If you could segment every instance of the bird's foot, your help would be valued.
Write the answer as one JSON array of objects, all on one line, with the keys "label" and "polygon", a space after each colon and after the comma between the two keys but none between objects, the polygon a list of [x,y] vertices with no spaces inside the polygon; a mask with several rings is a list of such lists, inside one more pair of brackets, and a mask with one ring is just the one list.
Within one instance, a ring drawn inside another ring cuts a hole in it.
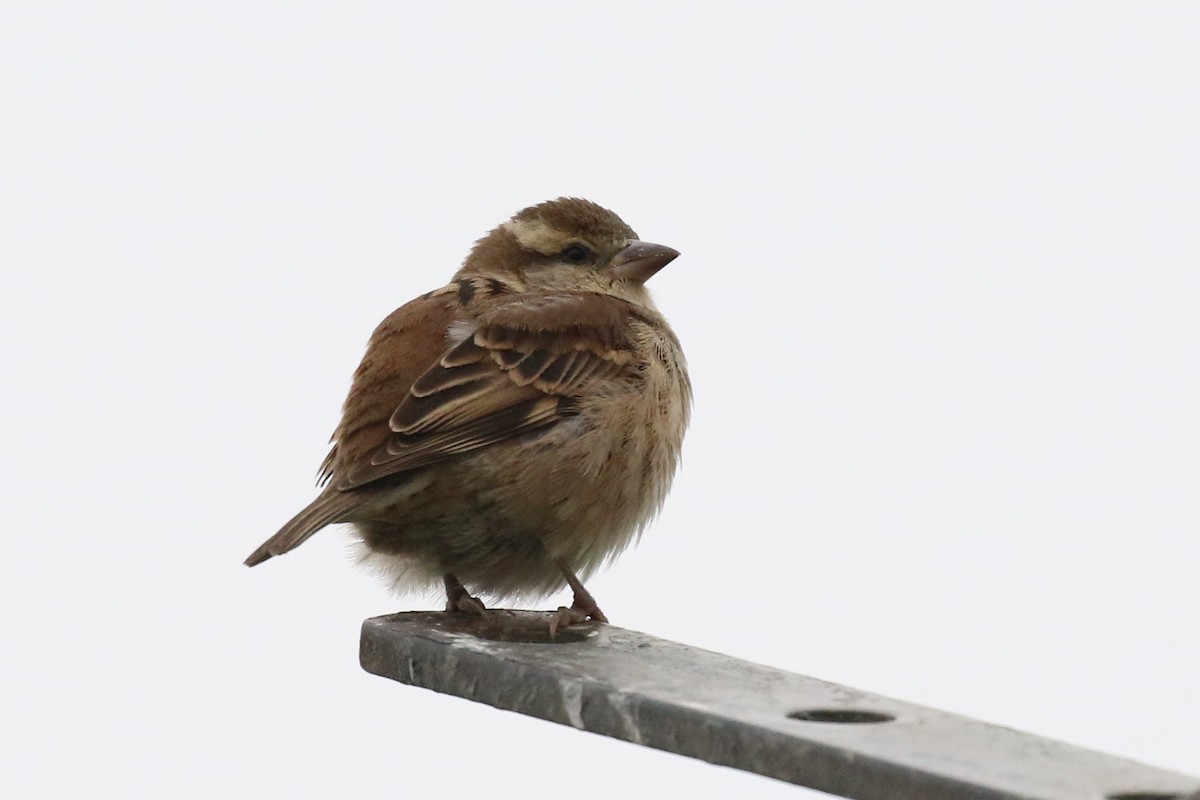
[{"label": "bird's foot", "polygon": [[448,597],[446,605],[446,612],[452,612],[467,613],[482,616],[486,616],[486,607],[479,598],[470,595],[464,592],[462,596],[452,599]]},{"label": "bird's foot", "polygon": [[444,579],[447,597],[446,612],[454,612],[467,613],[482,616],[486,615],[486,608],[480,599],[471,595],[461,583],[452,575],[447,574]]},{"label": "bird's foot", "polygon": [[550,637],[554,638],[559,627],[583,622],[589,619],[594,621],[607,623],[608,619],[600,609],[595,600],[578,578],[565,562],[560,560],[556,562],[574,595],[572,607],[559,607],[550,622]]},{"label": "bird's foot", "polygon": [[589,620],[607,623],[608,619],[590,597],[590,595],[585,602],[578,595],[571,607],[560,606],[554,613],[549,626],[551,639],[555,638],[559,628],[585,622]]}]

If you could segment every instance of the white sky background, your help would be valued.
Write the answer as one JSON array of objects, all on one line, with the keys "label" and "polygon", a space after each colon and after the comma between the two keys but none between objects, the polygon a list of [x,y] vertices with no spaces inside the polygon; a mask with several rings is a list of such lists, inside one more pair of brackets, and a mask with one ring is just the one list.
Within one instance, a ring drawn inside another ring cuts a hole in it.
[{"label": "white sky background", "polygon": [[1,567],[0,794],[13,797],[637,797],[686,791],[691,798],[804,796],[791,786],[543,723],[367,676],[356,664],[361,619],[441,601],[391,597],[345,558],[345,533],[329,529],[292,554],[251,571],[240,560],[313,496],[312,480],[369,331],[394,307],[445,282],[476,238],[521,207],[560,195],[584,195],[616,210],[644,237],[684,252],[651,283],[690,356],[697,401],[683,469],[665,511],[638,547],[589,584],[615,624],[1177,769],[1200,774],[1200,627],[1196,623],[1200,543],[1200,6],[1188,3],[661,4],[287,4],[9,4],[0,34],[0,241],[8,550]]}]

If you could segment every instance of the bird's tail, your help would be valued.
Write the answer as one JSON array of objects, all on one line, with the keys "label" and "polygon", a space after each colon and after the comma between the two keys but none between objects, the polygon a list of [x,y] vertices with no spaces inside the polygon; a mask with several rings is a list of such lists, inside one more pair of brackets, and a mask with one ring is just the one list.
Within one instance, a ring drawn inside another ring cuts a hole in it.
[{"label": "bird's tail", "polygon": [[251,567],[294,549],[323,527],[338,521],[343,514],[355,505],[356,499],[351,495],[334,490],[327,490],[283,526],[280,530],[251,553],[244,563]]}]

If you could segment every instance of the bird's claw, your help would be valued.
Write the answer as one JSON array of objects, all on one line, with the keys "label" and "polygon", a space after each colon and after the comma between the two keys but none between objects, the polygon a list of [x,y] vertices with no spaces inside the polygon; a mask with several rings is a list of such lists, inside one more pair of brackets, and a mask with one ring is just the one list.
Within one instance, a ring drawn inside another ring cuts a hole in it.
[{"label": "bird's claw", "polygon": [[575,603],[570,607],[560,606],[554,613],[550,621],[549,630],[551,639],[555,638],[559,627],[565,627],[591,620],[597,622],[607,623],[608,619],[594,602],[583,605],[577,597]]},{"label": "bird's claw", "polygon": [[473,614],[479,616],[486,616],[486,608],[480,599],[465,592],[452,598],[447,598],[446,609],[447,612],[455,612]]}]

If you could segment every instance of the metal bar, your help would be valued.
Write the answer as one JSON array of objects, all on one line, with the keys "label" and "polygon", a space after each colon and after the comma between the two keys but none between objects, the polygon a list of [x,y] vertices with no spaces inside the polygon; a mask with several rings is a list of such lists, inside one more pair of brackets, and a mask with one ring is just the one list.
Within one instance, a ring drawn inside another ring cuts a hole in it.
[{"label": "metal bar", "polygon": [[585,624],[563,630],[551,641],[546,613],[492,610],[484,617],[434,612],[405,613],[367,620],[362,627],[360,658],[364,670],[388,678],[570,726],[860,800],[1178,800],[1200,790],[1200,778],[1175,773],[979,721],[775,669],[609,625]]}]

